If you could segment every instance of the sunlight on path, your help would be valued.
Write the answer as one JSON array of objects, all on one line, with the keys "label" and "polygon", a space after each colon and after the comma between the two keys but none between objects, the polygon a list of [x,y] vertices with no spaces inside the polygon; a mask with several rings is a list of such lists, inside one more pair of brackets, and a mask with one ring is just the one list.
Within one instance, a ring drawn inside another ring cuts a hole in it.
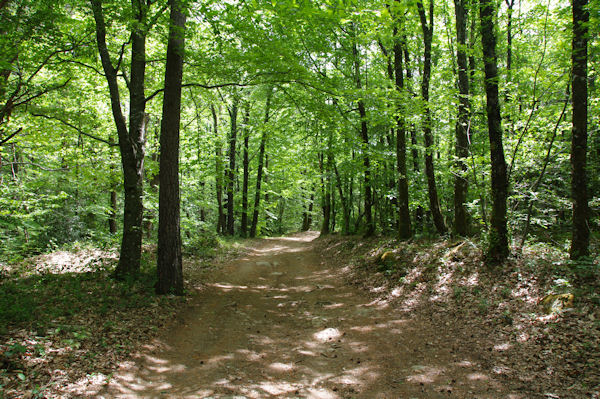
[{"label": "sunlight on path", "polygon": [[263,240],[244,257],[227,265],[202,288],[191,310],[159,340],[151,345],[133,360],[122,364],[107,386],[93,396],[100,398],[266,398],[270,397],[330,399],[347,398],[445,398],[456,389],[471,393],[471,398],[510,397],[489,394],[501,389],[493,379],[481,373],[480,368],[474,361],[457,356],[434,336],[421,330],[432,330],[426,325],[415,325],[408,315],[380,306],[359,289],[345,285],[339,272],[328,267],[313,249],[312,241],[318,236],[312,232],[291,237]]}]

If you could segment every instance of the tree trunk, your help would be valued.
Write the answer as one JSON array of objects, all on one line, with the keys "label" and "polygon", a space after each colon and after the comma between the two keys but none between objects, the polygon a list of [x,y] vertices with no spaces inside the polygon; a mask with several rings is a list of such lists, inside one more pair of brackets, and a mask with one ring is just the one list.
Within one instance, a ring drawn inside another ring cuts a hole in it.
[{"label": "tree trunk", "polygon": [[129,89],[130,94],[129,107],[129,130],[122,112],[120,92],[117,80],[118,71],[112,64],[106,42],[106,32],[101,0],[90,0],[96,27],[96,39],[102,65],[110,92],[111,108],[118,135],[124,179],[124,206],[123,235],[121,245],[119,262],[114,273],[116,278],[126,278],[134,276],[139,272],[141,255],[143,208],[143,177],[144,147],[146,124],[144,83],[145,79],[145,45],[146,33],[143,28],[146,10],[144,5],[138,0],[132,0],[133,15],[137,22],[131,33],[132,48]]},{"label": "tree trunk", "polygon": [[492,210],[490,225],[489,247],[486,254],[486,260],[491,263],[503,262],[509,254],[507,223],[507,195],[508,191],[507,170],[504,154],[498,86],[498,77],[496,47],[495,24],[494,19],[496,15],[496,11],[493,0],[480,0],[480,15],[482,43],[485,72],[486,105],[491,161]]},{"label": "tree trunk", "polygon": [[[371,170],[369,152],[369,141],[366,111],[364,100],[361,97],[358,101],[358,108],[360,119],[360,137],[362,141],[363,149],[364,181],[364,196],[365,228],[364,235],[368,237],[374,235],[375,229],[372,213],[373,201],[371,182]],[[360,62],[354,25],[352,25],[353,41],[354,72],[356,87],[360,92],[362,88],[360,73]]]},{"label": "tree trunk", "polygon": [[246,238],[248,231],[248,195],[249,173],[249,131],[248,126],[250,109],[249,104],[244,115],[243,124],[244,137],[243,150],[243,177],[242,198],[241,231],[241,236]]},{"label": "tree trunk", "polygon": [[572,238],[570,253],[570,258],[574,260],[589,254],[589,243],[590,237],[586,166],[587,160],[587,142],[588,138],[587,123],[587,103],[588,99],[587,76],[587,55],[589,14],[587,0],[573,0],[572,78],[572,100],[573,108],[571,155],[572,177],[573,215]]},{"label": "tree trunk", "polygon": [[215,170],[216,168],[215,184],[218,216],[217,225],[217,234],[224,234],[225,230],[225,215],[223,209],[223,163],[221,142],[218,131],[218,114],[213,104],[211,104],[211,110],[213,122],[213,129],[215,136]]},{"label": "tree trunk", "polygon": [[455,129],[455,151],[457,159],[455,166],[454,191],[454,231],[457,235],[466,236],[469,230],[468,221],[468,215],[466,207],[468,188],[468,182],[466,175],[468,169],[465,160],[469,154],[469,141],[468,137],[469,113],[469,82],[467,56],[466,29],[467,17],[466,0],[454,0],[455,6],[456,25],[457,35],[457,55],[458,77],[459,101],[458,116]]},{"label": "tree trunk", "polygon": [[427,179],[430,208],[436,229],[439,234],[444,234],[447,230],[440,207],[435,178],[435,172],[433,158],[433,146],[434,142],[431,128],[432,122],[429,100],[429,93],[431,70],[431,51],[433,35],[433,24],[434,0],[430,0],[429,7],[429,23],[427,20],[422,0],[418,0],[417,5],[421,23],[424,39],[424,65],[421,90],[425,110],[424,113],[423,128],[425,148],[425,171]]},{"label": "tree trunk", "polygon": [[236,165],[237,126],[238,103],[239,99],[236,97],[233,101],[231,108],[229,111],[230,117],[230,124],[231,128],[230,132],[228,156],[229,160],[229,167],[227,171],[227,177],[226,181],[227,185],[227,234],[233,236],[234,234],[234,185]]},{"label": "tree trunk", "polygon": [[[259,147],[259,153],[257,173],[256,187],[252,222],[250,232],[250,237],[255,237],[257,232],[257,228],[260,204],[261,190],[261,185],[263,174],[263,166],[268,129],[264,126]],[[266,101],[265,110],[264,125],[268,123],[269,119],[270,106],[271,100],[272,90],[270,87]]]},{"label": "tree trunk", "polygon": [[184,31],[186,18],[183,12],[180,0],[169,0],[170,8],[170,23],[167,51],[160,143],[159,200],[159,215],[157,269],[158,278],[156,289],[157,294],[173,293],[177,295],[183,295],[183,281],[180,226],[179,156],[181,90],[184,50]]},{"label": "tree trunk", "polygon": [[313,188],[310,196],[307,208],[305,211],[303,215],[303,220],[302,224],[301,231],[309,231],[312,224],[312,214],[314,206],[314,188]]},{"label": "tree trunk", "polygon": [[[110,234],[113,235],[117,233],[117,219],[116,221],[117,213],[117,194],[116,190],[117,182],[112,180],[110,183],[110,208],[108,220],[109,230]],[[112,145],[114,141],[113,135],[110,135],[109,139],[110,147],[109,146],[111,165],[110,169],[111,171],[111,181],[114,173],[115,167],[112,161],[113,155]]]},{"label": "tree trunk", "polygon": [[401,239],[407,239],[411,237],[412,233],[410,216],[408,183],[406,161],[406,138],[403,102],[402,96],[404,92],[403,51],[402,41],[399,23],[397,19],[393,28],[394,38],[394,58],[395,88],[399,97],[396,106],[396,156],[398,179],[398,199],[397,203],[398,209],[398,237]]},{"label": "tree trunk", "polygon": [[325,167],[324,157],[322,153],[319,156],[319,165],[321,173],[321,180],[322,202],[322,207],[323,217],[320,234],[322,235],[326,235],[330,233],[331,202],[331,195],[329,189],[329,184],[327,175],[328,173],[326,165]]}]

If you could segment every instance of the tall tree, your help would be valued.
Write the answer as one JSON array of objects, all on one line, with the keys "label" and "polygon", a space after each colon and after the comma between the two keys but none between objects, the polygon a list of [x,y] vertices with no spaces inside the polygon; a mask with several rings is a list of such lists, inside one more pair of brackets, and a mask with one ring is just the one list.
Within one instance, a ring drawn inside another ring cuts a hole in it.
[{"label": "tall tree", "polygon": [[572,239],[570,250],[570,259],[576,259],[589,254],[589,242],[590,238],[588,197],[586,168],[588,139],[587,122],[588,111],[587,106],[588,98],[587,77],[588,35],[589,13],[587,0],[572,0],[573,22],[572,57],[572,104],[573,108],[571,154],[572,180],[573,216]]},{"label": "tall tree", "polygon": [[[365,236],[369,236],[373,235],[375,231],[375,227],[372,214],[373,203],[371,171],[371,164],[369,152],[369,140],[368,125],[365,102],[361,95],[357,102],[360,119],[360,137],[362,141],[363,150],[364,182],[364,192]],[[356,30],[354,22],[351,24],[352,44],[352,51],[354,67],[354,76],[356,87],[359,91],[363,88],[360,69],[360,56],[358,47]]]},{"label": "tall tree", "polygon": [[164,92],[160,141],[160,170],[158,246],[157,263],[158,280],[155,291],[159,294],[173,293],[177,295],[183,295],[183,281],[180,226],[179,150],[181,95],[184,53],[184,33],[186,19],[180,0],[169,0],[170,10],[170,23],[166,62]]},{"label": "tall tree", "polygon": [[507,223],[507,201],[508,189],[507,170],[504,153],[498,86],[498,73],[496,49],[495,19],[496,15],[495,0],[480,0],[479,6],[480,16],[481,34],[485,72],[486,108],[491,161],[492,211],[490,223],[489,244],[486,255],[487,261],[491,263],[501,262],[505,260],[509,253]]},{"label": "tall tree", "polygon": [[225,219],[226,217],[223,210],[223,169],[222,148],[218,130],[218,113],[213,103],[211,105],[211,110],[213,125],[213,130],[215,137],[215,185],[217,205],[217,228],[216,226],[217,233],[222,234],[225,232]]},{"label": "tall tree", "polygon": [[431,73],[431,53],[433,37],[434,19],[434,0],[430,0],[429,5],[429,21],[427,21],[427,17],[422,0],[417,0],[417,4],[420,21],[424,39],[424,57],[423,74],[421,88],[421,93],[424,104],[424,109],[423,128],[425,147],[425,171],[427,179],[430,208],[435,226],[439,234],[444,234],[447,230],[442,213],[441,213],[435,178],[435,172],[433,158],[433,140],[431,111],[429,101],[429,93]]},{"label": "tall tree", "polygon": [[464,236],[468,234],[468,216],[466,206],[468,187],[468,181],[466,177],[467,168],[465,160],[469,154],[469,85],[466,36],[467,14],[466,0],[454,0],[455,8],[457,43],[457,54],[459,101],[458,116],[455,129],[455,140],[456,168],[454,180],[454,223],[453,228],[455,233],[459,235]]},{"label": "tall tree", "polygon": [[147,6],[141,0],[132,0],[132,12],[135,22],[131,24],[131,62],[128,86],[129,90],[129,129],[122,110],[120,90],[118,82],[119,69],[121,65],[120,58],[116,68],[113,64],[106,41],[106,25],[101,0],[90,0],[95,22],[97,45],[104,73],[109,89],[112,113],[118,135],[124,179],[124,208],[123,231],[119,261],[115,271],[115,276],[121,279],[139,273],[142,241],[143,191],[144,147],[146,128],[148,118],[145,112],[146,99],[144,89],[145,85],[147,17]]},{"label": "tall tree", "polygon": [[[404,113],[404,108],[403,104],[405,91],[404,86],[403,61],[403,45],[404,41],[401,35],[401,28],[399,16],[395,16],[394,19],[393,35],[394,41],[393,51],[394,55],[394,68],[395,88],[398,98],[396,106],[396,158],[398,194],[398,236],[401,240],[410,238],[412,234],[411,227],[408,184],[406,161],[406,137]],[[395,1],[399,4],[399,0]]]},{"label": "tall tree", "polygon": [[258,219],[260,206],[261,184],[263,177],[263,164],[265,156],[265,149],[268,135],[268,131],[266,125],[269,122],[271,98],[273,89],[269,87],[265,107],[264,124],[259,149],[259,154],[257,172],[256,186],[252,222],[250,232],[250,237],[255,237],[257,232]]},{"label": "tall tree", "polygon": [[248,126],[250,110],[250,106],[248,103],[244,114],[242,126],[244,134],[243,147],[243,176],[242,199],[242,206],[241,223],[240,232],[242,237],[246,237],[248,232],[248,196],[249,174],[249,141],[250,131]]},{"label": "tall tree", "polygon": [[228,235],[234,235],[234,227],[235,223],[234,214],[234,187],[236,171],[236,157],[237,135],[237,118],[239,106],[239,97],[235,94],[231,107],[229,108],[230,122],[230,130],[228,156],[229,162],[229,167],[226,174],[227,192],[227,220],[226,231]]}]

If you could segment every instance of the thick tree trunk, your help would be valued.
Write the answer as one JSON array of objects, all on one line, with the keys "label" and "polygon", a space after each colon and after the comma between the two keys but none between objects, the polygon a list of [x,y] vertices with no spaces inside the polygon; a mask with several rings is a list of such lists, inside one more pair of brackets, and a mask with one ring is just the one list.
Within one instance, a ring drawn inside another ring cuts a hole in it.
[{"label": "thick tree trunk", "polygon": [[[259,148],[259,154],[257,172],[256,188],[253,211],[253,215],[250,233],[250,237],[255,237],[257,232],[258,219],[260,206],[261,188],[261,184],[263,176],[263,166],[267,136],[267,128],[263,126],[263,130]],[[265,110],[264,125],[268,124],[269,118],[272,89],[269,90],[266,101]]]},{"label": "thick tree trunk", "polygon": [[466,33],[467,13],[466,0],[454,0],[455,6],[456,25],[457,35],[457,55],[458,77],[459,101],[458,116],[455,129],[455,152],[457,159],[455,167],[454,190],[454,232],[461,236],[466,236],[469,230],[468,221],[468,215],[466,207],[468,188],[468,181],[466,177],[467,171],[467,166],[465,160],[469,154],[469,141],[468,137],[469,115],[469,80],[468,73]]},{"label": "thick tree trunk", "polygon": [[229,141],[228,160],[229,158],[229,167],[227,171],[227,227],[227,234],[232,236],[234,233],[234,189],[236,165],[237,126],[238,102],[238,98],[236,97],[229,111],[230,117],[230,128],[231,126]]},{"label": "thick tree trunk", "polygon": [[425,148],[425,171],[427,179],[430,208],[436,229],[439,234],[444,234],[447,230],[442,213],[441,213],[435,178],[435,171],[433,159],[433,147],[434,143],[431,126],[432,122],[429,100],[429,94],[431,70],[431,51],[433,35],[434,9],[434,0],[430,0],[429,7],[429,22],[427,22],[427,18],[422,0],[417,0],[417,5],[421,23],[424,39],[424,62],[421,92],[425,107],[423,123],[423,128]]},{"label": "thick tree trunk", "polygon": [[485,69],[486,106],[490,147],[491,163],[492,209],[490,224],[489,248],[487,250],[486,258],[488,262],[493,263],[503,262],[507,257],[509,253],[507,223],[507,201],[508,185],[506,164],[504,154],[498,86],[498,80],[495,27],[494,19],[496,15],[496,11],[493,0],[480,0],[480,14],[483,54]]},{"label": "thick tree trunk", "polygon": [[143,28],[145,17],[146,7],[138,0],[132,0],[133,17],[139,22],[131,33],[132,50],[129,89],[130,93],[129,108],[129,130],[122,112],[121,100],[117,78],[118,71],[112,64],[106,42],[106,32],[101,0],[90,0],[96,26],[96,39],[102,65],[109,89],[113,116],[118,134],[124,180],[124,208],[123,231],[119,261],[114,274],[118,278],[125,278],[134,276],[139,272],[141,255],[143,208],[143,177],[144,147],[146,124],[144,83],[145,79],[145,43],[146,33]]},{"label": "thick tree trunk", "polygon": [[588,195],[586,170],[588,137],[587,124],[587,103],[588,99],[587,76],[587,56],[589,13],[587,0],[573,0],[573,29],[572,52],[572,99],[573,109],[571,155],[572,177],[573,216],[572,239],[569,257],[574,260],[589,254],[589,244],[590,236]]},{"label": "thick tree trunk", "polygon": [[215,183],[218,216],[217,225],[217,234],[224,234],[225,230],[225,215],[223,209],[223,163],[221,142],[218,131],[218,114],[213,104],[211,104],[211,110],[213,122],[213,129],[215,136],[215,174],[216,172]]},{"label": "thick tree trunk", "polygon": [[406,138],[403,101],[401,97],[404,91],[403,53],[401,33],[398,20],[393,30],[394,34],[394,59],[395,87],[400,97],[397,101],[396,109],[396,158],[398,178],[398,199],[397,203],[398,209],[398,237],[401,239],[407,239],[411,237],[412,233],[410,215],[409,200],[408,183],[406,161]]},{"label": "thick tree trunk", "polygon": [[242,199],[242,207],[240,232],[242,237],[246,237],[248,233],[248,196],[249,174],[249,131],[248,126],[250,109],[248,104],[243,120],[244,141],[243,144],[243,176]]},{"label": "thick tree trunk", "polygon": [[157,294],[173,293],[177,295],[183,295],[183,281],[180,226],[179,155],[181,92],[184,50],[184,30],[186,18],[179,0],[169,0],[170,8],[170,24],[165,74],[165,81],[160,140],[160,159],[159,214],[157,268],[158,279],[156,287]]}]

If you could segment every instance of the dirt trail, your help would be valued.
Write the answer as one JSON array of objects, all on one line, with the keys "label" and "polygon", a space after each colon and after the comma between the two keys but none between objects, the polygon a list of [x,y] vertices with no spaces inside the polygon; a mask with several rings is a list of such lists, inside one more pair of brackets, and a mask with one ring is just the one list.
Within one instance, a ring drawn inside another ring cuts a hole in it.
[{"label": "dirt trail", "polygon": [[314,232],[293,237],[263,240],[243,258],[230,263],[215,274],[203,288],[194,307],[154,345],[148,348],[133,361],[123,364],[107,386],[95,397],[148,398],[412,398],[517,398],[482,369],[472,354],[458,352],[443,330],[379,302],[373,301],[359,289],[344,284],[340,271],[328,266],[313,248]]}]

